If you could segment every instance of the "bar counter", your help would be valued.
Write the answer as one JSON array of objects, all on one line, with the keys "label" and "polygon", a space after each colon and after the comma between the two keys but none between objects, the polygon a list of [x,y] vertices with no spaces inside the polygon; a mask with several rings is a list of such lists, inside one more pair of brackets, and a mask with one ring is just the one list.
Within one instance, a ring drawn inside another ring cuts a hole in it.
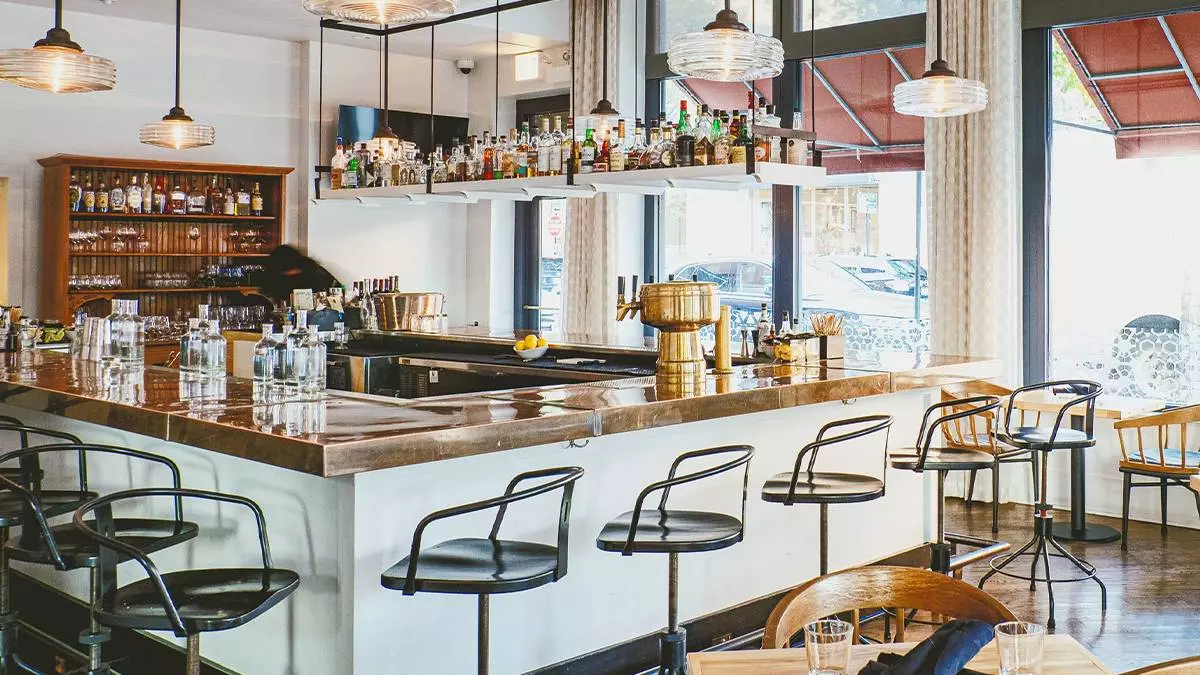
[{"label": "bar counter", "polygon": [[391,468],[548,443],[571,441],[678,424],[833,401],[852,399],[997,376],[999,363],[990,359],[889,353],[850,356],[813,365],[766,364],[738,366],[732,375],[709,375],[694,393],[664,390],[650,377],[409,400],[328,391],[321,401],[264,403],[249,380],[230,377],[219,383],[185,381],[177,370],[151,367],[135,373],[117,372],[57,352],[41,351],[4,353],[0,367],[0,402],[325,477]]}]

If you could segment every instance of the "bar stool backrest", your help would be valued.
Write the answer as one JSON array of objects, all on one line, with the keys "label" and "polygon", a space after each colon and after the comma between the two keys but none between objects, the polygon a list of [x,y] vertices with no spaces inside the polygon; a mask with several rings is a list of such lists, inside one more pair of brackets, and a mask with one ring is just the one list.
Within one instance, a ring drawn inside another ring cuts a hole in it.
[{"label": "bar stool backrest", "polygon": [[[1188,425],[1200,421],[1200,405],[1190,405],[1162,412],[1116,421],[1114,425],[1119,441],[1124,464],[1138,466],[1146,471],[1163,474],[1191,475],[1200,473],[1200,451],[1188,448]],[[1136,440],[1136,451],[1132,456],[1126,442],[1126,430],[1131,430]],[[1155,428],[1149,444],[1144,437],[1143,430],[1151,427]],[[1173,434],[1172,430],[1177,427],[1177,432]]]},{"label": "bar stool backrest", "polygon": [[1053,448],[1054,442],[1061,430],[1063,421],[1071,409],[1077,406],[1084,406],[1084,432],[1088,440],[1094,440],[1094,424],[1096,400],[1104,390],[1100,383],[1084,380],[1057,380],[1023,386],[1013,391],[1008,400],[1004,417],[1004,430],[1006,434],[1011,433],[1012,412],[1016,401],[1023,394],[1036,391],[1059,392],[1069,392],[1074,396],[1059,407],[1046,447]]},{"label": "bar stool backrest", "polygon": [[[5,434],[15,433],[20,437],[20,449],[32,447],[31,438],[47,439],[50,443],[42,443],[47,445],[57,442],[64,442],[78,445],[84,443],[78,436],[65,432],[26,425],[19,422],[12,424],[0,421],[0,438]],[[34,480],[41,478],[41,472],[36,455],[22,458],[18,477],[20,482],[25,485],[31,485]],[[86,481],[86,464],[84,454],[80,451],[77,457],[78,465],[81,469],[81,475]],[[13,472],[0,469],[11,477]],[[0,456],[0,466],[5,462]]]},{"label": "bar stool backrest", "polygon": [[[914,469],[917,473],[924,471],[925,462],[940,428],[944,436],[947,427],[961,423],[965,420],[980,419],[980,424],[986,424],[987,416],[994,416],[1000,405],[1000,397],[993,395],[981,395],[960,399],[944,400],[934,404],[927,409],[923,417],[917,440],[918,461]],[[930,419],[936,414],[942,414],[934,420]]]},{"label": "bar stool backrest", "polygon": [[[722,474],[743,467],[741,510],[741,521],[744,527],[748,486],[748,471],[749,463],[754,454],[754,447],[747,445],[732,445],[697,450],[684,453],[673,461],[666,480],[654,482],[642,490],[635,501],[627,541],[621,555],[632,555],[639,521],[645,500],[656,491],[662,490],[657,509],[661,511],[666,510],[671,488]],[[685,461],[705,457],[717,455],[733,455],[732,459],[704,469],[683,475],[677,475],[679,468]]]},{"label": "bar stool backrest", "polygon": [[[554,577],[556,581],[567,573],[569,519],[574,483],[583,476],[584,470],[579,467],[560,467],[530,471],[519,474],[510,481],[503,495],[469,504],[448,508],[429,514],[420,521],[415,531],[410,552],[408,569],[403,594],[412,596],[416,591],[416,574],[422,536],[429,525],[436,521],[464,514],[498,508],[488,538],[494,541],[498,540],[500,528],[509,504],[561,489],[562,493],[560,504],[557,532],[557,564]],[[553,478],[533,487],[517,490],[517,486],[524,481],[543,478]]]},{"label": "bar stool backrest", "polygon": [[[997,445],[995,435],[998,430],[999,416],[998,411],[988,411],[980,414],[957,420],[942,427],[944,440],[947,447],[956,449],[977,450],[997,454],[1000,450]],[[1013,393],[1011,389],[983,380],[972,381],[943,386],[941,390],[941,402],[948,402],[982,395],[997,396],[1002,400]],[[1024,424],[1024,410],[1020,421]]]},{"label": "bar stool backrest", "polygon": [[[882,454],[882,469],[880,479],[886,488],[887,462],[887,448],[890,437],[890,428],[894,420],[892,416],[884,414],[876,414],[833,421],[824,425],[819,431],[815,440],[803,446],[797,456],[785,505],[794,505],[798,480],[802,470],[810,475],[814,473],[819,452],[824,447],[866,437],[881,432],[885,433]],[[829,431],[850,427],[850,430],[831,436],[825,436]]]},{"label": "bar stool backrest", "polygon": [[[23,466],[39,467],[41,456],[54,453],[73,452],[80,457],[78,468],[78,488],[81,493],[89,493],[86,461],[88,453],[97,453],[127,457],[164,465],[171,472],[172,488],[180,488],[180,471],[173,461],[165,457],[142,451],[117,446],[77,443],[35,446],[0,455],[0,465],[12,460],[19,460]],[[21,527],[21,547],[30,549],[45,547],[58,569],[67,569],[42,508],[41,497],[41,488],[40,470],[27,487],[0,474],[0,486],[14,492],[24,503],[23,523],[32,524],[36,527]],[[182,500],[175,497],[175,522],[182,523]]]},{"label": "bar stool backrest", "polygon": [[[172,497],[179,509],[181,500],[190,499],[223,502],[244,506],[252,512],[256,522],[263,569],[267,570],[273,567],[264,514],[254,501],[241,496],[201,490],[173,487],[159,487],[118,491],[85,503],[74,513],[73,522],[80,532],[100,546],[100,570],[101,584],[99,595],[103,602],[110,603],[118,583],[117,570],[118,554],[126,556],[140,565],[157,590],[165,612],[176,636],[185,637],[189,634],[183,623],[178,607],[167,588],[159,571],[149,556],[135,547],[114,537],[113,505],[119,502],[155,497]],[[89,524],[88,516],[95,520]]]},{"label": "bar stool backrest", "polygon": [[811,622],[840,613],[869,608],[896,608],[924,610],[960,619],[972,619],[994,624],[1015,620],[1015,616],[997,599],[972,585],[946,575],[919,568],[880,566],[869,566],[844,570],[813,579],[790,592],[772,610],[766,625],[762,645],[764,649],[789,647],[792,638]]}]

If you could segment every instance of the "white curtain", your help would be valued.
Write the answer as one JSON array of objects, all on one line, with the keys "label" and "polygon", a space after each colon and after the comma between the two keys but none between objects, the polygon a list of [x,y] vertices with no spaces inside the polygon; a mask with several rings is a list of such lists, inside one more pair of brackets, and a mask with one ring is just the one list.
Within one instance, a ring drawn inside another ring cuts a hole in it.
[{"label": "white curtain", "polygon": [[[999,357],[1005,362],[1002,383],[1012,385],[1020,380],[1022,357],[1021,302],[1021,207],[1020,2],[1012,0],[943,0],[944,56],[961,76],[979,79],[989,88],[990,100],[986,110],[972,115],[927,121],[925,129],[931,263],[932,352],[942,354]],[[933,59],[936,36],[935,0],[929,0],[927,59]]]},{"label": "white curtain", "polygon": [[[615,318],[616,284],[616,233],[614,200],[603,195],[591,199],[569,199],[565,239],[565,291],[564,314],[567,337],[572,340],[609,343],[615,341],[617,330]],[[604,7],[608,3],[608,89],[611,99],[616,99],[618,60],[617,38],[619,3],[615,0],[574,0],[575,26],[573,64],[575,81],[573,99],[577,122],[576,133],[581,136],[584,130],[578,123],[586,124],[587,114],[602,97],[604,73]]]}]

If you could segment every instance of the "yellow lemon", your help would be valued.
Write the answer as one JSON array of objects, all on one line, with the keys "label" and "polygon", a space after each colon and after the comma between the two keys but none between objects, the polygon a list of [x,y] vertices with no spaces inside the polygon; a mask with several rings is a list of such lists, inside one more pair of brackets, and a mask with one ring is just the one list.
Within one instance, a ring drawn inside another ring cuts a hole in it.
[{"label": "yellow lemon", "polygon": [[517,350],[522,350],[526,347],[523,339],[518,339],[514,344],[514,348]]},{"label": "yellow lemon", "polygon": [[542,337],[538,337],[536,346],[540,348],[549,346],[548,340]]},{"label": "yellow lemon", "polygon": [[537,344],[537,339],[536,335],[529,335],[524,338],[524,349],[531,349],[536,348]]}]

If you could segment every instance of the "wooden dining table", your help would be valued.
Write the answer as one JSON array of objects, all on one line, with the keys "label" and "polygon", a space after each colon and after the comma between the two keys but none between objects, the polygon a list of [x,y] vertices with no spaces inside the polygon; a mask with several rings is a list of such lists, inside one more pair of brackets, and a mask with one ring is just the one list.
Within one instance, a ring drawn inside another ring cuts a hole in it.
[{"label": "wooden dining table", "polygon": [[[806,651],[802,648],[778,649],[691,653],[688,658],[689,675],[808,675]],[[1113,675],[1111,671],[1082,645],[1069,635],[1048,635],[1045,639],[1042,675]],[[854,646],[847,675],[854,675],[879,653],[905,653],[918,643],[888,643]],[[993,641],[987,645],[967,664],[967,668],[989,675],[999,674],[998,651]]]}]

